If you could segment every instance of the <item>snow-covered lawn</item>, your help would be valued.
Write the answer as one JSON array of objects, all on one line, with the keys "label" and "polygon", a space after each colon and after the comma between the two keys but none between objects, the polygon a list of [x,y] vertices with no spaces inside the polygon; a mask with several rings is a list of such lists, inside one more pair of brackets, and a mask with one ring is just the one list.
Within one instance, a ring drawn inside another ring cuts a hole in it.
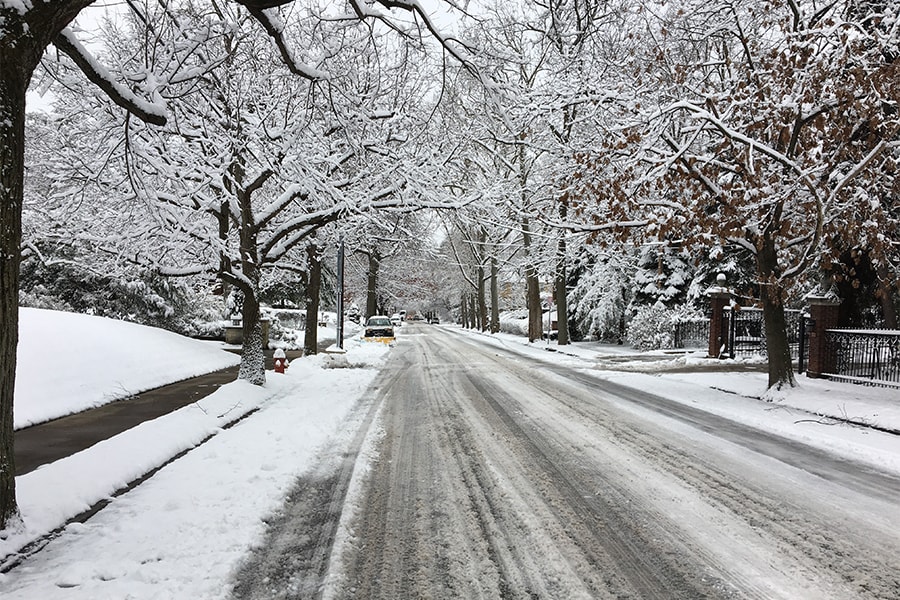
[{"label": "snow-covered lawn", "polygon": [[[25,526],[0,538],[0,557],[8,556],[136,478],[210,436],[210,440],[160,470],[149,480],[113,502],[85,524],[71,525],[46,548],[0,578],[0,597],[28,599],[87,598],[227,598],[230,575],[247,552],[262,539],[267,515],[278,508],[297,476],[312,469],[322,455],[353,433],[347,420],[390,350],[387,346],[350,339],[346,344],[351,369],[327,369],[324,355],[295,360],[284,376],[271,373],[262,388],[235,381],[201,401],[123,433],[82,452],[17,478],[18,494]],[[527,344],[520,336],[470,334],[485,341],[661,395],[900,473],[900,436],[823,420],[816,413],[852,418],[900,431],[899,391],[800,379],[801,387],[773,403],[758,400],[765,388],[764,373],[703,372],[704,360],[694,355],[636,354],[623,347],[579,343],[560,350],[554,343]],[[133,381],[144,372],[173,373],[156,361],[167,361],[185,340],[145,328],[130,329],[128,342],[141,366],[110,374],[108,348],[121,342],[119,326],[94,319],[92,328],[78,316],[26,311],[35,331],[59,331],[67,320],[78,321],[85,334],[71,338],[90,342],[85,347],[54,345],[61,364],[70,359],[80,365],[68,384],[83,387],[83,407],[91,406],[113,386],[133,391],[142,386]],[[27,351],[30,342],[24,342],[19,373],[29,373],[18,383],[17,414],[40,414],[39,407],[25,406],[48,399],[28,388],[39,385],[37,361],[44,360],[44,353]],[[259,410],[229,429],[222,427],[255,410]],[[68,390],[60,374],[57,390]],[[186,375],[162,377],[162,384]]]},{"label": "snow-covered lawn", "polygon": [[21,308],[15,394],[15,429],[21,428],[105,404],[163,385],[238,364],[239,357],[217,345],[195,340],[161,329],[95,316],[29,308]]}]

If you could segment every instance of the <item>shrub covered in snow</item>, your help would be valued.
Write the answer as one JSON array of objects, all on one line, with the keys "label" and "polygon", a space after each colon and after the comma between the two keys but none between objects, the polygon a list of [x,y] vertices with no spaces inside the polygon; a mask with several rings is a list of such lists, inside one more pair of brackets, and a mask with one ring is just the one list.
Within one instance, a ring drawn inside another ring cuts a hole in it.
[{"label": "shrub covered in snow", "polygon": [[628,325],[626,337],[629,344],[635,348],[643,350],[652,350],[674,347],[674,331],[676,323],[703,318],[702,314],[692,307],[683,305],[672,308],[668,308],[659,302],[655,304],[639,308]]},{"label": "shrub covered in snow", "polygon": [[501,332],[524,336],[528,336],[528,314],[527,310],[514,310],[500,313],[500,328]]}]

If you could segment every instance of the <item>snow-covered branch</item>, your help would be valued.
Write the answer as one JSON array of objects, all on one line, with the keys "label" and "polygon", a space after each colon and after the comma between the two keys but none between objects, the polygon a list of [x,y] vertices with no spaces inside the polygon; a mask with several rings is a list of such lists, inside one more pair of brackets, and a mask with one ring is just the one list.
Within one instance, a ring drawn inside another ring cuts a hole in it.
[{"label": "snow-covered branch", "polygon": [[294,74],[313,81],[326,80],[330,77],[328,73],[297,61],[284,38],[284,26],[279,17],[268,10],[245,4],[253,17],[261,24],[268,35],[273,39],[286,66]]},{"label": "snow-covered branch", "polygon": [[92,56],[79,42],[72,31],[65,28],[54,40],[54,45],[74,62],[90,81],[96,85],[108,95],[110,99],[118,105],[145,122],[160,126],[165,125],[167,121],[165,108],[161,100],[156,103],[142,99],[120,83],[101,65]]}]

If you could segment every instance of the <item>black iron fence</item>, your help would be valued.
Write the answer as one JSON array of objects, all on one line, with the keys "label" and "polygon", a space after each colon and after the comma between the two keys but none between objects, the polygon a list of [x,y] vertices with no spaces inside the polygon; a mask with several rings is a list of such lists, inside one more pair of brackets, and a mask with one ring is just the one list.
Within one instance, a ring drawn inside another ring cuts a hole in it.
[{"label": "black iron fence", "polygon": [[[742,308],[738,310],[726,310],[724,316],[727,321],[725,330],[729,332],[727,352],[732,357],[745,357],[758,355],[767,356],[767,349],[763,311],[758,308]],[[800,356],[801,340],[801,329],[803,321],[803,312],[798,310],[785,309],[788,340],[792,358],[796,359]]]},{"label": "black iron fence", "polygon": [[674,325],[674,336],[673,344],[675,348],[688,348],[707,349],[709,341],[710,321],[709,317],[704,319],[676,322]]},{"label": "black iron fence", "polygon": [[877,385],[900,386],[900,330],[826,330],[826,364],[831,367],[832,373],[822,373],[827,377]]}]

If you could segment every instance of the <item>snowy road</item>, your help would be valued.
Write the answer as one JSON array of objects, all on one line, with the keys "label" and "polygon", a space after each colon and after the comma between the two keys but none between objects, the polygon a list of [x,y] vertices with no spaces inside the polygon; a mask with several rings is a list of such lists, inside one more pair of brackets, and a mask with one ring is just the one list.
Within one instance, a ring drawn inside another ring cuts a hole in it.
[{"label": "snowy road", "polygon": [[[383,372],[376,381],[374,403],[359,408],[360,433],[345,456],[334,457],[332,474],[301,482],[266,548],[238,580],[237,597],[310,597],[318,593],[327,598],[897,598],[900,594],[900,482],[895,478],[699,410],[593,378],[585,372],[541,363],[446,329],[410,325],[404,332]],[[357,491],[349,493],[352,458],[367,430],[378,431],[377,458]],[[341,511],[351,534],[333,545]],[[324,588],[319,585],[330,562],[331,571]]]}]

